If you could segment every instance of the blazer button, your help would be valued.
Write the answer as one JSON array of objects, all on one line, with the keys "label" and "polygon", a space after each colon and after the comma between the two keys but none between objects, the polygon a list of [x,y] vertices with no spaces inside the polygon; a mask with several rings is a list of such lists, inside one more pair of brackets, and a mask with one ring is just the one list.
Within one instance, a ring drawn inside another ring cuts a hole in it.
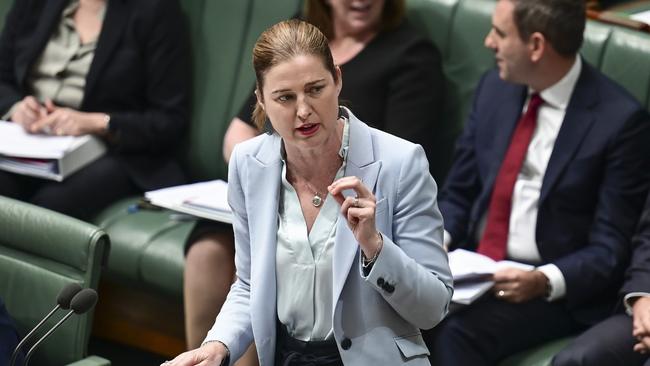
[{"label": "blazer button", "polygon": [[376,282],[379,287],[383,287],[385,283],[384,279],[381,277],[379,277]]},{"label": "blazer button", "polygon": [[386,284],[384,288],[385,291],[389,293],[393,293],[395,289],[393,285],[389,284]]},{"label": "blazer button", "polygon": [[342,340],[341,345],[341,346],[343,350],[348,350],[351,346],[352,343],[350,339],[346,337]]}]

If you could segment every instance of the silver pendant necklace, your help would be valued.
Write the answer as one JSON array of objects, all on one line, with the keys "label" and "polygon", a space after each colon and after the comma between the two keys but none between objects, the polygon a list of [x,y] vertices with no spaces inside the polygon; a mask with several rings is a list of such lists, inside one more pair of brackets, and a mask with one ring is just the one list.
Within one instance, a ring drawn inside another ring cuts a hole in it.
[{"label": "silver pendant necklace", "polygon": [[314,194],[311,201],[313,206],[316,207],[320,207],[324,201],[322,197],[322,194],[316,190],[306,181],[305,182],[306,187],[310,190],[310,192]]}]

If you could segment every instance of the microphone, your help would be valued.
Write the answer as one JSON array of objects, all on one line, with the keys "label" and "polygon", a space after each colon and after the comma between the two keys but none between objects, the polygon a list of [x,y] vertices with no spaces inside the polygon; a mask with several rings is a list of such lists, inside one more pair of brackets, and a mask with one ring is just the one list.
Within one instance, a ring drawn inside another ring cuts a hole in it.
[{"label": "microphone", "polygon": [[82,289],[82,290],[73,297],[70,303],[70,311],[58,322],[29,349],[25,358],[24,366],[27,366],[30,359],[37,347],[74,313],[78,314],[82,314],[88,311],[94,307],[98,298],[97,292],[91,288]]},{"label": "microphone", "polygon": [[78,294],[83,288],[77,283],[70,283],[60,291],[57,297],[57,305],[34,327],[19,343],[14,350],[10,359],[10,365],[14,366],[15,363],[20,350],[27,340],[31,338],[36,331],[59,309],[63,309],[66,310],[70,308],[71,302],[74,296]]}]

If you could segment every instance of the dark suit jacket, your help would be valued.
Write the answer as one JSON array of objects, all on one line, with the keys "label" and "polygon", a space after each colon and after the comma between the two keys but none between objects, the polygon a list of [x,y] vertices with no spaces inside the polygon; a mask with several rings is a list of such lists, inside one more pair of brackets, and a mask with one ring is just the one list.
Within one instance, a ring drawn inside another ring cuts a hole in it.
[{"label": "dark suit jacket", "polygon": [[623,296],[632,292],[645,292],[650,293],[650,197],[649,195],[638,227],[637,234],[633,240],[633,245],[634,249],[632,256],[631,263],[625,274],[625,282],[619,294]]},{"label": "dark suit jacket", "polygon": [[[650,120],[645,110],[625,91],[583,61],[583,68],[571,98],[544,177],[539,201],[536,231],[536,242],[544,264],[553,263],[561,270],[567,285],[566,304],[570,309],[583,311],[579,318],[589,323],[605,315],[613,304],[629,252],[629,240],[633,232],[647,192],[650,167]],[[483,76],[477,89],[472,111],[463,134],[457,143],[454,163],[439,201],[446,228],[454,240],[453,246],[475,249],[477,224],[487,210],[494,182],[527,94],[527,87],[502,81],[495,70]]]},{"label": "dark suit jacket", "polygon": [[[111,144],[111,152],[119,157],[141,188],[150,189],[183,182],[182,171],[172,158],[189,122],[189,63],[188,38],[182,13],[177,0],[109,0],[94,58],[87,76],[84,97],[79,110],[111,114],[110,128],[117,138]],[[30,94],[26,82],[31,68],[39,57],[57,26],[68,0],[16,0],[8,14],[0,40],[0,112],[4,113],[16,102]]]}]

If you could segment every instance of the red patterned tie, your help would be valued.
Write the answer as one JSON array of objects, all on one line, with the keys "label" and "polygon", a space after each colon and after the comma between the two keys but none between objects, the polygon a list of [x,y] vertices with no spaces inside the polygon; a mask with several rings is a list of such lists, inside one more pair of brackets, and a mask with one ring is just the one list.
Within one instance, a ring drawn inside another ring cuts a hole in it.
[{"label": "red patterned tie", "polygon": [[496,260],[503,260],[506,256],[506,251],[512,202],[512,196],[517,177],[520,171],[536,126],[538,110],[543,101],[539,94],[535,93],[531,97],[526,111],[518,122],[510,144],[495,181],[488,210],[487,223],[482,238],[478,247],[477,252]]}]

